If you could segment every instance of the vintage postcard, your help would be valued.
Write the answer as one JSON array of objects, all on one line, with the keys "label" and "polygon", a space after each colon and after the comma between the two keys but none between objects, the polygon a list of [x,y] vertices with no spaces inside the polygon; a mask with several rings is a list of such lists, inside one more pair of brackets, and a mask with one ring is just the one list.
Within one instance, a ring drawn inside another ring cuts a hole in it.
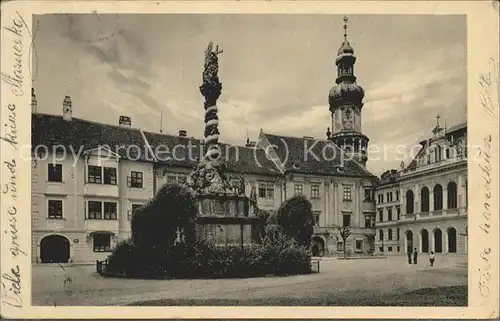
[{"label": "vintage postcard", "polygon": [[7,318],[387,318],[498,318],[499,314],[499,47],[499,1],[340,1],[336,2],[268,1],[136,1],[13,1],[2,3],[0,139],[1,177],[1,315]]}]

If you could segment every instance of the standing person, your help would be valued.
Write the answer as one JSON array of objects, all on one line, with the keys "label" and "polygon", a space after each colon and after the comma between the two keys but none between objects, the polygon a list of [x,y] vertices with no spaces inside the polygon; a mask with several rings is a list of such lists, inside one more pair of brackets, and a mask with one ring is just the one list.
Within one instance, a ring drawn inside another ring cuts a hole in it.
[{"label": "standing person", "polygon": [[435,256],[434,252],[431,251],[430,254],[429,259],[431,267],[433,266],[435,260]]},{"label": "standing person", "polygon": [[412,264],[412,252],[411,248],[408,248],[407,257],[408,255],[408,264]]},{"label": "standing person", "polygon": [[418,253],[416,247],[413,252],[413,264],[417,264]]}]

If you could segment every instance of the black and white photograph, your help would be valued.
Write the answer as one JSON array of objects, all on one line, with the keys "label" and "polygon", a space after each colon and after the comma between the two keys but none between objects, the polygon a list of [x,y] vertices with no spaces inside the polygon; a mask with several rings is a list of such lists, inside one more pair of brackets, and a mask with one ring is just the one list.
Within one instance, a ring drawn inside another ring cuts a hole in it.
[{"label": "black and white photograph", "polygon": [[[498,134],[468,140],[468,112],[497,119],[495,73],[473,80],[473,88],[484,88],[489,96],[471,99],[469,19],[466,14],[365,14],[346,11],[341,13],[113,13],[95,9],[85,12],[56,12],[32,15],[30,32],[21,34],[24,50],[30,50],[30,76],[20,80],[2,66],[2,92],[24,89],[23,96],[30,97],[29,146],[24,152],[7,130],[8,119],[3,116],[2,143],[20,149],[20,160],[29,164],[28,195],[13,191],[15,162],[2,166],[3,180],[12,172],[11,184],[2,182],[2,192],[31,209],[24,222],[31,222],[29,248],[9,247],[11,254],[29,257],[31,269],[24,272],[23,285],[30,289],[31,306],[48,308],[105,306],[150,307],[469,307],[471,286],[485,298],[493,294],[492,275],[498,271],[498,252],[491,243],[477,246],[469,235],[469,226],[487,236],[498,235],[490,219],[498,205],[482,199],[499,186],[493,157],[498,157]],[[20,269],[2,277],[2,303],[12,306],[30,303],[20,299]],[[2,33],[21,33],[22,26],[2,22]],[[11,232],[2,236],[9,241],[20,228],[11,224]],[[470,272],[471,252],[480,268]],[[481,274],[471,282],[471,273]]]}]

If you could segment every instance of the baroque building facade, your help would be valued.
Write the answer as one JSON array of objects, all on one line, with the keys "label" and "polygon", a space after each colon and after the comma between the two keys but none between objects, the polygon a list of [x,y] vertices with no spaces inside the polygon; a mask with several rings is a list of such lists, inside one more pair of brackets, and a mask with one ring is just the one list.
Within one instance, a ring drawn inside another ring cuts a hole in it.
[{"label": "baroque building facade", "polygon": [[376,224],[377,232],[375,247],[377,252],[386,254],[399,253],[407,253],[411,250],[421,253],[453,253],[466,254],[468,241],[467,220],[468,209],[467,192],[467,127],[465,123],[449,128],[440,126],[438,115],[437,123],[428,139],[419,142],[420,149],[415,158],[407,167],[402,166],[399,170],[390,170],[383,174],[376,189],[377,213],[377,220]]}]

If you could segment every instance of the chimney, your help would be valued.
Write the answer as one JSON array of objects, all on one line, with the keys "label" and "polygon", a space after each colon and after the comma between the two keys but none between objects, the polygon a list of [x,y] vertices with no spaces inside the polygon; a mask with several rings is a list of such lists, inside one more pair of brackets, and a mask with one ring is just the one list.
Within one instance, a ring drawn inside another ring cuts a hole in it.
[{"label": "chimney", "polygon": [[31,103],[32,113],[37,113],[37,101],[34,88],[32,88],[31,91]]},{"label": "chimney", "polygon": [[65,96],[63,103],[63,119],[67,121],[71,121],[72,117],[72,104],[70,96]]},{"label": "chimney", "polygon": [[130,128],[131,126],[131,118],[128,116],[120,116],[119,119],[119,126],[121,127]]},{"label": "chimney", "polygon": [[186,137],[187,135],[187,131],[185,130],[179,130],[178,134],[179,134],[180,137]]}]

